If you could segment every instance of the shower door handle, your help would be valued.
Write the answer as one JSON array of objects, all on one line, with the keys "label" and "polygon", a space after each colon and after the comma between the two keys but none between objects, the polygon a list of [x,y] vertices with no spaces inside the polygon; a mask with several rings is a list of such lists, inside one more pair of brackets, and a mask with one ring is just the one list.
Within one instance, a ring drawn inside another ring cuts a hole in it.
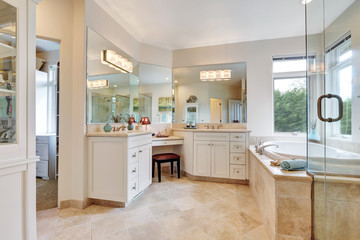
[{"label": "shower door handle", "polygon": [[[341,97],[337,95],[333,94],[326,94],[328,95],[323,95],[318,98],[317,105],[317,109],[318,117],[321,121],[328,122],[335,122],[341,120],[343,116],[343,102]],[[323,118],[322,113],[322,99],[324,99],[325,98],[330,98],[328,99],[335,98],[338,100],[339,114],[340,115],[336,118],[335,119],[331,118]]]}]

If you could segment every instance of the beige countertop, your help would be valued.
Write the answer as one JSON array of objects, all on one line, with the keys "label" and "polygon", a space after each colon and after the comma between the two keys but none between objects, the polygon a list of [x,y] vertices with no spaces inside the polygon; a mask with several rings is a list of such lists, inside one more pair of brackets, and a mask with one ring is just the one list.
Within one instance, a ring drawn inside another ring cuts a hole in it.
[{"label": "beige countertop", "polygon": [[273,178],[278,179],[300,180],[303,181],[312,181],[312,177],[307,174],[306,170],[296,171],[288,171],[284,170],[279,166],[271,166],[269,162],[273,160],[272,159],[265,155],[260,155],[254,151],[254,146],[250,146],[249,151],[249,152],[255,156],[255,157]]},{"label": "beige countertop", "polygon": [[128,137],[142,135],[151,134],[153,133],[149,131],[131,130],[133,131],[128,131],[104,132],[91,132],[86,134],[87,137]]},{"label": "beige countertop", "polygon": [[226,129],[222,128],[218,129],[193,129],[177,128],[173,128],[170,130],[175,131],[183,131],[200,132],[241,132],[251,132],[251,130],[245,129]]},{"label": "beige countertop", "polygon": [[167,141],[171,140],[169,141],[174,140],[183,140],[184,138],[180,136],[172,136],[172,135],[168,137],[158,137],[154,136],[152,137],[152,141]]}]

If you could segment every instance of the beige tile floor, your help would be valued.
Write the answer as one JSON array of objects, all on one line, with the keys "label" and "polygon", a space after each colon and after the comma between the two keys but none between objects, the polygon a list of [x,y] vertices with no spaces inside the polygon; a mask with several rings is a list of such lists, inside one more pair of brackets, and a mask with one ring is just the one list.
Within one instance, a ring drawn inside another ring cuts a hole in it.
[{"label": "beige tile floor", "polygon": [[138,240],[190,240],[194,239],[199,240],[268,240],[266,233],[252,195],[249,186],[233,184],[225,184],[196,181],[192,181],[184,177],[180,179],[169,176],[164,176],[160,184],[155,178],[152,185],[126,208],[115,208],[96,205],[92,205],[83,210],[79,210],[70,208],[61,210],[53,209],[37,212],[37,226],[38,240]]}]

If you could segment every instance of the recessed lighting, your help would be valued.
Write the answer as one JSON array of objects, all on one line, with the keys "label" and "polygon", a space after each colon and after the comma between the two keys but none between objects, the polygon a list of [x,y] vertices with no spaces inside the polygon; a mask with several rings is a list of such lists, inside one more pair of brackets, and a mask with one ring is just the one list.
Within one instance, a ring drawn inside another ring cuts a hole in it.
[{"label": "recessed lighting", "polygon": [[117,85],[113,85],[115,88],[119,86]]},{"label": "recessed lighting", "polygon": [[167,80],[169,80],[168,76],[166,79]]},{"label": "recessed lighting", "polygon": [[313,0],[302,0],[302,4],[305,5],[311,2]]},{"label": "recessed lighting", "polygon": [[176,80],[173,82],[178,83],[178,81]]}]

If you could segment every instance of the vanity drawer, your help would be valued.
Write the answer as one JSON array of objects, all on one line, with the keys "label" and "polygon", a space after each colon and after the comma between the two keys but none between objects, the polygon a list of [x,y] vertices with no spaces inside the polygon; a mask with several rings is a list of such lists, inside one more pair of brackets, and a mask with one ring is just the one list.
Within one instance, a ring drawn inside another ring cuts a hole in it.
[{"label": "vanity drawer", "polygon": [[230,141],[234,141],[245,142],[246,140],[246,133],[230,133]]},{"label": "vanity drawer", "polygon": [[45,144],[49,143],[48,139],[50,138],[47,136],[36,136],[36,141],[37,145],[39,143],[47,143]]},{"label": "vanity drawer", "polygon": [[50,146],[46,143],[37,143],[36,146],[36,155],[40,157],[40,160],[48,160],[49,158],[49,151],[48,146]]},{"label": "vanity drawer", "polygon": [[233,179],[245,179],[246,177],[246,169],[245,165],[230,165],[230,178]]},{"label": "vanity drawer", "polygon": [[230,152],[242,153],[246,153],[245,152],[246,145],[245,142],[230,142]]},{"label": "vanity drawer", "polygon": [[233,164],[246,164],[246,154],[238,153],[230,153],[230,163]]},{"label": "vanity drawer", "polygon": [[128,200],[130,200],[134,198],[139,192],[138,185],[139,185],[138,178],[135,178],[131,180],[128,183]]},{"label": "vanity drawer", "polygon": [[128,179],[132,179],[136,177],[138,177],[138,162],[137,162],[130,164],[128,167]]},{"label": "vanity drawer", "polygon": [[195,133],[194,134],[194,140],[206,141],[229,141],[229,133],[221,133],[217,132],[211,133],[207,132],[203,133],[197,132]]},{"label": "vanity drawer", "polygon": [[137,162],[138,162],[138,148],[131,148],[130,150],[129,148],[128,157],[128,163],[131,164]]},{"label": "vanity drawer", "polygon": [[152,146],[159,146],[174,145],[181,145],[185,142],[182,140],[170,140],[154,141],[153,139],[152,144]]},{"label": "vanity drawer", "polygon": [[128,147],[131,148],[140,146],[153,143],[152,142],[152,137],[151,133],[147,134],[138,136],[130,136],[128,139]]},{"label": "vanity drawer", "polygon": [[48,161],[38,161],[36,164],[36,176],[39,177],[46,177],[47,179],[48,175]]}]

